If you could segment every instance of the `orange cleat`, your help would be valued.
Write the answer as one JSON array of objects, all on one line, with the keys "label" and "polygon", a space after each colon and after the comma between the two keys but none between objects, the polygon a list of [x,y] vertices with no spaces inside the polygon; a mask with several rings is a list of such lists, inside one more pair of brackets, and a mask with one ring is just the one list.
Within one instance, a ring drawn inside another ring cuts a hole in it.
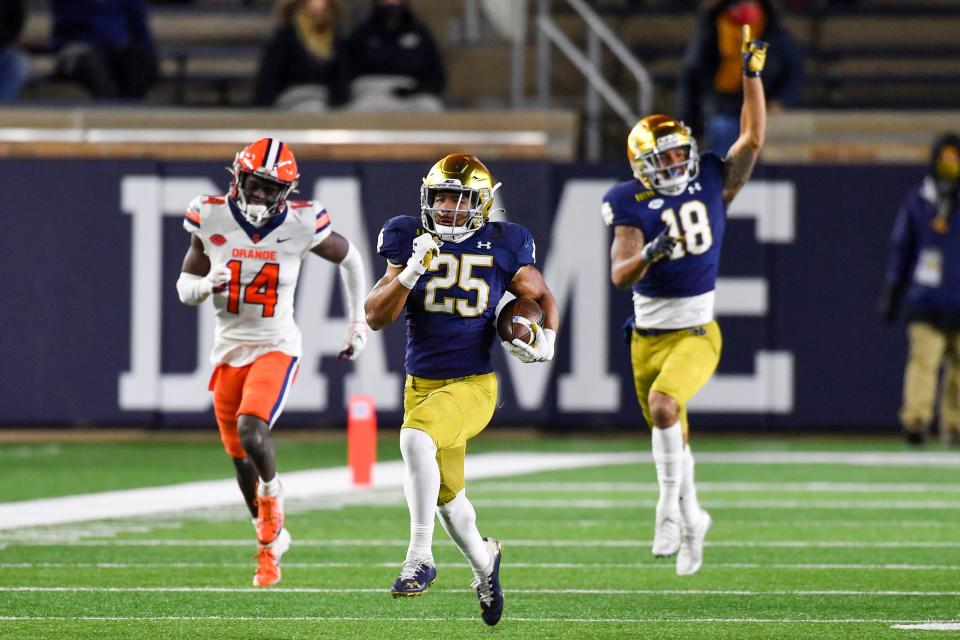
[{"label": "orange cleat", "polygon": [[259,545],[255,557],[258,561],[258,566],[253,579],[253,586],[268,587],[277,584],[281,579],[280,559],[290,546],[291,538],[286,529],[281,529],[274,542],[268,545]]},{"label": "orange cleat", "polygon": [[257,537],[261,545],[267,545],[275,541],[284,524],[284,515],[283,510],[282,497],[279,495],[274,497],[262,496],[258,496],[258,515],[256,525],[256,531]]}]

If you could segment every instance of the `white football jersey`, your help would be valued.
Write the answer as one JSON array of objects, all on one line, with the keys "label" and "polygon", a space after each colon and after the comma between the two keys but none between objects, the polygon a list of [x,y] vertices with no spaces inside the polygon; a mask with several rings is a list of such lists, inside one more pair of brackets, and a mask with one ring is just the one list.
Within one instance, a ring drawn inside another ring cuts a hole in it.
[{"label": "white football jersey", "polygon": [[216,311],[215,341],[210,361],[215,365],[245,366],[264,353],[279,351],[295,357],[301,357],[301,334],[294,320],[293,303],[302,261],[311,249],[325,240],[331,233],[330,216],[320,204],[312,201],[287,201],[284,212],[271,218],[261,228],[250,224],[232,199],[226,196],[199,196],[190,203],[183,224],[185,229],[200,239],[213,267],[224,263],[233,274],[225,290],[211,294]]}]

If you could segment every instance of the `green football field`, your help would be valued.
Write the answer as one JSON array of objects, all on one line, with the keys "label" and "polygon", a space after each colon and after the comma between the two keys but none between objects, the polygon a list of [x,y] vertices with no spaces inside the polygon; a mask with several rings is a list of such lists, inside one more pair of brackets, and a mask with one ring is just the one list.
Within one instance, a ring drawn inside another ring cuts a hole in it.
[{"label": "green football field", "polygon": [[[949,638],[960,631],[908,628],[918,624],[960,625],[960,483],[957,479],[960,455],[934,446],[919,452],[892,440],[739,438],[701,438],[694,443],[701,500],[714,517],[702,571],[697,576],[676,577],[672,559],[655,560],[649,550],[657,490],[652,462],[573,468],[467,481],[482,533],[502,540],[504,552],[501,576],[506,593],[505,619],[494,629],[482,624],[468,566],[438,524],[434,537],[439,579],[421,599],[392,600],[388,593],[406,549],[407,514],[401,490],[392,488],[289,502],[286,522],[295,542],[284,559],[282,583],[268,590],[251,587],[255,549],[250,522],[237,497],[235,504],[195,510],[185,498],[181,512],[0,530],[0,638],[290,638],[526,638]],[[117,442],[0,442],[6,502],[232,477],[232,470],[215,439],[146,437]],[[482,435],[470,452],[649,452],[648,438],[575,439]],[[344,464],[344,444],[340,438],[279,438],[280,472]],[[395,438],[383,437],[379,456],[384,460],[397,459]]]}]

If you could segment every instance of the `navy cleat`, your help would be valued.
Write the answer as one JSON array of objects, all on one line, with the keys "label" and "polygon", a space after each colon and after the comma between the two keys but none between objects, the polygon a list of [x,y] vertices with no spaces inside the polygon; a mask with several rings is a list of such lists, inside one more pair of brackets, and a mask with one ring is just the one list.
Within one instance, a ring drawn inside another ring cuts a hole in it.
[{"label": "navy cleat", "polygon": [[412,558],[405,560],[400,573],[391,590],[392,598],[421,596],[436,579],[437,572],[432,560]]},{"label": "navy cleat", "polygon": [[493,556],[493,567],[491,573],[486,578],[475,578],[471,587],[477,591],[483,621],[490,626],[494,626],[500,621],[504,606],[504,596],[499,578],[502,550],[501,544],[497,540],[485,537],[483,539],[490,549]]}]

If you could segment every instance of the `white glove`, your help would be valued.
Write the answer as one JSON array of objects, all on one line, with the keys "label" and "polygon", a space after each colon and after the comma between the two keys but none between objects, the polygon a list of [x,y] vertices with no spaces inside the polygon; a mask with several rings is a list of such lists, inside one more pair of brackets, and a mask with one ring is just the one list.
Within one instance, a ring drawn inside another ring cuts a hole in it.
[{"label": "white glove", "polygon": [[224,290],[226,286],[232,278],[232,270],[224,263],[212,267],[206,276],[202,279],[203,289],[209,296],[209,293],[220,292]]},{"label": "white glove", "polygon": [[530,326],[534,334],[534,341],[529,345],[516,338],[512,342],[502,341],[502,345],[509,353],[525,363],[550,361],[554,354],[555,331],[548,329],[541,329],[538,324],[534,323]]},{"label": "white glove", "polygon": [[223,291],[232,277],[232,271],[224,264],[212,266],[207,275],[203,277],[188,273],[182,272],[177,282],[177,289],[181,302],[193,306],[200,305],[211,293]]},{"label": "white glove", "polygon": [[439,245],[433,236],[425,233],[416,237],[413,242],[413,251],[405,267],[398,277],[402,285],[409,289],[413,288],[420,276],[428,270],[432,260],[439,255]]},{"label": "white glove", "polygon": [[355,360],[366,346],[368,333],[368,326],[366,322],[362,321],[349,321],[345,337],[345,348],[339,352],[338,359],[343,360]]}]

